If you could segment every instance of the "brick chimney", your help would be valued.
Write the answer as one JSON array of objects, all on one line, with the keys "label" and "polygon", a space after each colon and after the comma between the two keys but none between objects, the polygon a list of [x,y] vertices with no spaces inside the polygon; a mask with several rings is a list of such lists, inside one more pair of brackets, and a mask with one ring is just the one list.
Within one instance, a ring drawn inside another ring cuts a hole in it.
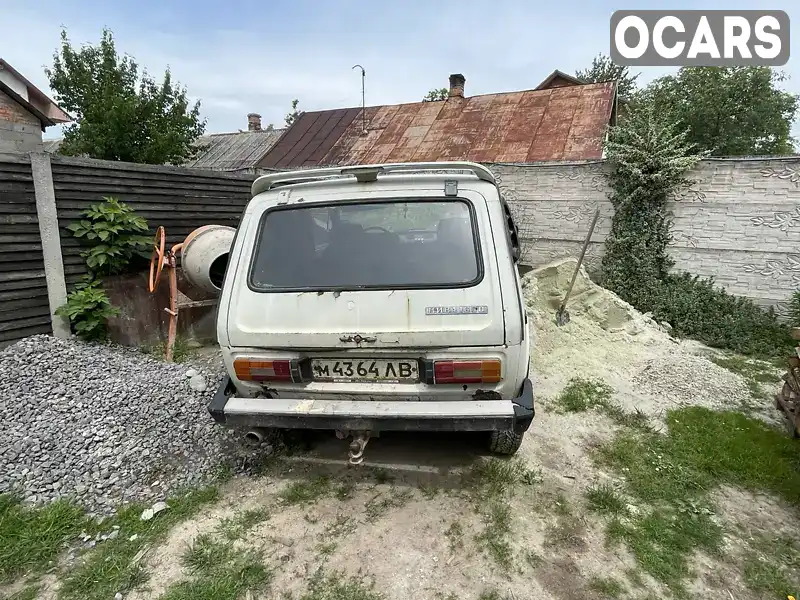
[{"label": "brick chimney", "polygon": [[462,74],[451,74],[449,77],[449,82],[450,86],[449,91],[449,98],[457,97],[464,98],[465,78]]},{"label": "brick chimney", "polygon": [[247,115],[248,121],[248,131],[262,131],[261,122],[261,115],[254,113],[250,113]]}]

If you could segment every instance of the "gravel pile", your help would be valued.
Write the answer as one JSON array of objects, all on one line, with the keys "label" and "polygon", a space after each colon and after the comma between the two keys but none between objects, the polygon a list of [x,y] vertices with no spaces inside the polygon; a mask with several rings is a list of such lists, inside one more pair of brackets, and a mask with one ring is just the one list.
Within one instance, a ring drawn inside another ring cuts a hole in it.
[{"label": "gravel pile", "polygon": [[235,467],[254,453],[241,445],[240,436],[212,421],[206,407],[224,373],[221,364],[212,358],[195,365],[167,364],[128,348],[85,344],[76,340],[62,340],[46,336],[33,336],[0,351],[0,492],[14,492],[30,503],[43,503],[61,497],[71,497],[95,514],[109,514],[118,504],[133,501],[149,502],[161,500],[183,487],[200,485],[212,478],[222,464]]}]

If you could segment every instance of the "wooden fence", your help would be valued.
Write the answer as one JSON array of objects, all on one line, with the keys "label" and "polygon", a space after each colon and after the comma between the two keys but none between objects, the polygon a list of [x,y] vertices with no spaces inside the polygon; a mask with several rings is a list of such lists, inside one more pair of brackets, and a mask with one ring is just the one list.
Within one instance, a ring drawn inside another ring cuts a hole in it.
[{"label": "wooden fence", "polygon": [[87,271],[80,253],[82,247],[66,228],[72,222],[81,218],[81,212],[94,203],[102,202],[104,197],[114,197],[129,205],[140,216],[146,219],[153,232],[160,225],[165,227],[168,244],[180,242],[195,228],[212,223],[236,227],[244,207],[250,197],[250,187],[255,177],[160,166],[143,165],[67,157],[52,157],[51,164],[66,281],[69,286]]},{"label": "wooden fence", "polygon": [[[159,225],[165,226],[169,244],[180,242],[197,226],[213,223],[236,227],[243,209],[250,197],[250,187],[255,176],[161,166],[145,165],[36,154],[33,169],[30,155],[24,154],[0,154],[0,347],[32,334],[52,332],[54,326],[48,298],[48,284],[68,288],[86,272],[80,241],[73,237],[67,226],[81,217],[81,212],[106,197],[115,197],[129,205],[148,222],[152,234]],[[42,237],[45,231],[38,218],[37,203],[40,210],[44,206],[53,209],[58,219],[53,224],[60,242],[46,258],[47,248],[43,251]],[[57,269],[46,274],[45,258],[63,265],[63,279]],[[36,165],[44,162],[48,168],[43,169],[35,186]]]},{"label": "wooden fence", "polygon": [[38,220],[34,185],[30,157],[24,155],[0,155],[0,347],[26,336],[51,332],[51,320]]}]

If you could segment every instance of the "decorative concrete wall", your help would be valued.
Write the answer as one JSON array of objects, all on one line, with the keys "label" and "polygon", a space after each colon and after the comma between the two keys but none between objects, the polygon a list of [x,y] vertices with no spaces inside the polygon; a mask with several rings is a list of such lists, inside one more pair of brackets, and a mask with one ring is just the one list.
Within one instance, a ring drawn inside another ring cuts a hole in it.
[{"label": "decorative concrete wall", "polygon": [[[760,158],[714,159],[701,162],[690,176],[696,183],[669,204],[674,213],[673,234],[670,252],[676,262],[676,269],[714,278],[731,293],[749,297],[763,305],[772,305],[782,313],[792,292],[800,287],[800,158]],[[596,207],[600,206],[601,216],[587,255],[587,269],[597,268],[601,257],[613,214],[601,162],[525,165],[489,165],[500,181],[501,188],[515,211],[526,247],[524,262],[536,266],[564,256],[577,255]]]}]

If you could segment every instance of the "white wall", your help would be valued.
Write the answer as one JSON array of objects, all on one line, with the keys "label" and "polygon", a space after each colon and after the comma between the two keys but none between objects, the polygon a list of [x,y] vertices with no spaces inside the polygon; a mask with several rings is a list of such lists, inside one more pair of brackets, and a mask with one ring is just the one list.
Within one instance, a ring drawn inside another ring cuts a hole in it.
[{"label": "white wall", "polygon": [[[674,214],[673,239],[669,250],[676,262],[676,270],[687,271],[704,276],[712,276],[731,293],[749,297],[762,304],[773,305],[782,313],[792,292],[800,288],[800,158],[742,158],[704,160],[690,175],[696,182],[691,189],[669,203]],[[601,216],[587,254],[587,268],[599,265],[605,238],[609,231],[613,208],[608,200],[602,162],[544,163],[532,165],[488,165],[499,179],[501,188],[514,209],[526,248],[524,262],[535,266],[562,257],[577,256],[596,207],[601,206]]]}]

